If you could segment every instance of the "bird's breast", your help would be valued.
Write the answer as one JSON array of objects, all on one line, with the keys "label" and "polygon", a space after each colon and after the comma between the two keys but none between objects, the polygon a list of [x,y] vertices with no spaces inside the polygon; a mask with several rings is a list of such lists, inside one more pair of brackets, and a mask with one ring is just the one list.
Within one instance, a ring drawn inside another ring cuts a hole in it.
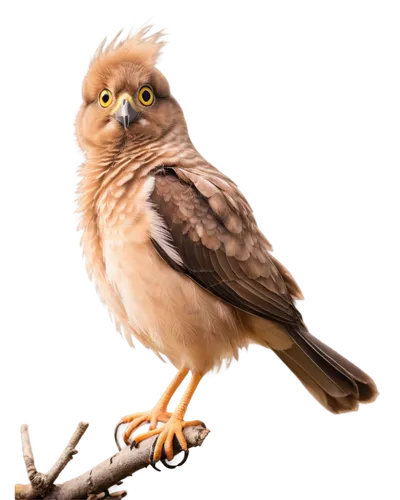
[{"label": "bird's breast", "polygon": [[109,227],[103,231],[103,254],[107,278],[114,288],[121,300],[132,328],[139,341],[152,346],[160,353],[166,356],[178,368],[184,366],[195,371],[206,371],[220,365],[223,360],[238,356],[238,350],[248,343],[239,326],[236,311],[207,292],[185,275],[174,270],[165,263],[155,250],[149,237],[149,228],[145,229],[144,220],[139,218],[137,224],[133,224],[128,231],[124,224],[121,228]]}]

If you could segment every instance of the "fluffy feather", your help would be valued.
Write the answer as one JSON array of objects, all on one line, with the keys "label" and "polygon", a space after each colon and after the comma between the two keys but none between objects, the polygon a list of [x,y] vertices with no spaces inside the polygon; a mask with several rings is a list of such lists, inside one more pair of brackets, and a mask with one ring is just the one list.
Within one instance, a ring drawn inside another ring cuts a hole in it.
[{"label": "fluffy feather", "polygon": [[[153,25],[145,25],[135,32],[131,30],[125,39],[119,40],[123,30],[120,30],[107,46],[106,43],[106,37],[98,47],[92,59],[92,64],[108,55],[121,53],[121,51],[126,51],[130,60],[140,57],[142,61],[146,61],[146,64],[154,65],[161,49],[165,43],[162,39],[165,35],[163,30],[157,32],[149,35],[149,32],[153,29]],[[151,56],[149,60],[149,53]]]}]

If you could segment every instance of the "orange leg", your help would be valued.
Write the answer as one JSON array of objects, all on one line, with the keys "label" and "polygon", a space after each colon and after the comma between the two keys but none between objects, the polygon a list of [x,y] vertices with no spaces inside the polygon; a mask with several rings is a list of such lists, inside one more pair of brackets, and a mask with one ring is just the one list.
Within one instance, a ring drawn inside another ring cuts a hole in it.
[{"label": "orange leg", "polygon": [[187,451],[187,444],[183,433],[183,429],[190,426],[204,425],[200,420],[185,422],[183,419],[191,399],[203,375],[199,373],[194,373],[186,390],[179,404],[165,425],[160,428],[154,429],[137,436],[132,444],[138,445],[142,441],[152,436],[159,434],[153,456],[153,461],[156,462],[162,457],[163,446],[168,460],[172,460],[173,456],[173,445],[174,437],[176,437],[183,451]]},{"label": "orange leg", "polygon": [[136,413],[123,417],[117,425],[115,433],[116,442],[119,449],[120,448],[117,439],[117,432],[120,425],[124,423],[129,423],[123,434],[124,442],[129,445],[129,439],[132,434],[137,428],[149,421],[150,425],[149,430],[156,429],[158,421],[165,423],[170,419],[171,415],[167,410],[168,405],[172,397],[188,373],[188,369],[182,368],[177,374],[153,409],[149,411]]}]

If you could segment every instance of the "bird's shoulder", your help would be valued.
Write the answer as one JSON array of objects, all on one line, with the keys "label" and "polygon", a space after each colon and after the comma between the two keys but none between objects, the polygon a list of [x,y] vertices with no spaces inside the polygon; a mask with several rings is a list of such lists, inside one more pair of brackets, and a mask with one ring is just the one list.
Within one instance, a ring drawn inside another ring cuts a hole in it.
[{"label": "bird's shoulder", "polygon": [[162,206],[168,219],[173,217],[174,223],[180,223],[193,241],[200,241],[211,250],[217,250],[222,246],[226,247],[226,251],[241,260],[247,260],[252,249],[262,261],[262,255],[266,256],[268,250],[273,250],[271,245],[258,228],[250,206],[244,196],[230,179],[216,170],[186,169],[175,167],[164,167],[154,173],[155,182],[152,199]]}]

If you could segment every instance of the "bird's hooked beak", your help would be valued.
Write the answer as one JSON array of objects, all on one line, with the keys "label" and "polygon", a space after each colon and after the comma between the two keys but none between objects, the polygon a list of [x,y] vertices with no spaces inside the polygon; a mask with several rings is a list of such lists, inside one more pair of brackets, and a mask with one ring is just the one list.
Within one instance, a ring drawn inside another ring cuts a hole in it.
[{"label": "bird's hooked beak", "polygon": [[116,111],[114,115],[115,119],[126,129],[128,128],[130,124],[137,120],[141,116],[132,106],[128,99],[123,98],[120,105]]}]

